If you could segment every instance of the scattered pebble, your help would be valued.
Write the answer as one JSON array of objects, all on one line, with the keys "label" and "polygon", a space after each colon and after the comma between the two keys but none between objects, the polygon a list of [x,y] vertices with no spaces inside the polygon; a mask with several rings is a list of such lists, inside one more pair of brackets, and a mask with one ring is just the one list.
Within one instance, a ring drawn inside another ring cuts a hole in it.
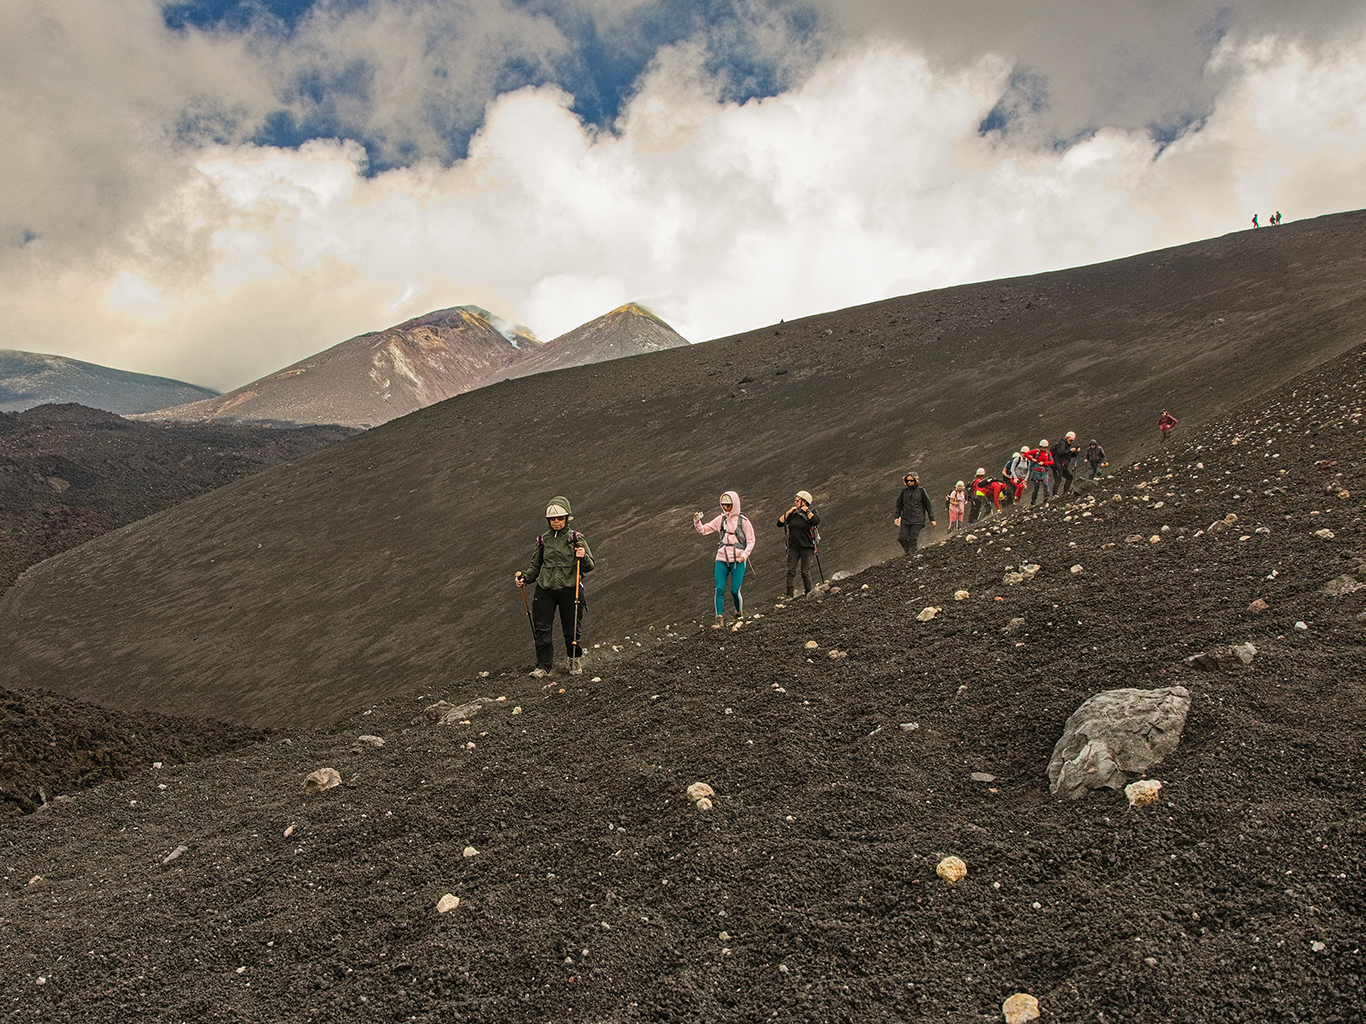
[{"label": "scattered pebble", "polygon": [[305,780],[305,793],[312,794],[330,789],[342,784],[340,775],[334,768],[322,768],[311,773]]},{"label": "scattered pebble", "polygon": [[953,884],[965,877],[967,873],[967,866],[963,860],[955,856],[949,856],[942,859],[936,867],[936,874],[948,884]]},{"label": "scattered pebble", "polygon": [[1026,1024],[1040,1017],[1040,1010],[1037,998],[1032,995],[1024,993],[1017,993],[1005,1000],[1002,1005],[1002,1011],[1006,1024]]},{"label": "scattered pebble", "polygon": [[1126,786],[1124,791],[1131,807],[1147,806],[1156,802],[1163,785],[1159,780],[1144,779],[1137,781]]},{"label": "scattered pebble", "polygon": [[458,907],[460,902],[459,897],[447,892],[436,904],[437,913],[444,914]]},{"label": "scattered pebble", "polygon": [[466,846],[462,852],[462,856],[466,859],[470,859],[479,856],[479,851],[472,846]]}]

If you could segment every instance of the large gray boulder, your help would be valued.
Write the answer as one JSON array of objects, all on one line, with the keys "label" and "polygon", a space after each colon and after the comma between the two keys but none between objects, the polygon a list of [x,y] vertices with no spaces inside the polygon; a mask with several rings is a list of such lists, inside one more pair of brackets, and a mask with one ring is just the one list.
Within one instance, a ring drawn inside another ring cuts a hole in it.
[{"label": "large gray boulder", "polygon": [[1057,796],[1076,800],[1101,787],[1119,790],[1176,749],[1190,708],[1190,695],[1185,687],[1176,686],[1153,690],[1127,688],[1105,691],[1087,700],[1070,716],[1053,753],[1048,770],[1051,791]]}]

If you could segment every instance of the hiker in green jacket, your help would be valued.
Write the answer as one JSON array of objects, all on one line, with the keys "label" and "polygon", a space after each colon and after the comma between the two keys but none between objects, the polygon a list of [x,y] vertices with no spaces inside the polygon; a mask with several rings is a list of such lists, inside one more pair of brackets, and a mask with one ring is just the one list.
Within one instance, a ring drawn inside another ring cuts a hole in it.
[{"label": "hiker in green jacket", "polygon": [[553,627],[555,612],[559,612],[571,674],[582,672],[580,661],[582,654],[580,627],[586,607],[581,577],[594,569],[594,560],[585,538],[567,525],[573,517],[568,499],[559,494],[551,499],[546,509],[548,531],[537,538],[530,563],[525,570],[515,573],[514,580],[518,587],[535,584],[532,602],[532,621],[537,667],[533,674],[544,676],[553,671],[554,653]]}]

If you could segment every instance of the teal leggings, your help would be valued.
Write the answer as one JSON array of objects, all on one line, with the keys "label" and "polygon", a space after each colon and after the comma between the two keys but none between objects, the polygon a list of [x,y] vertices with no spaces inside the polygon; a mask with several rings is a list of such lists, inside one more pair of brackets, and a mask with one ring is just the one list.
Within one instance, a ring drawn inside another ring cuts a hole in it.
[{"label": "teal leggings", "polygon": [[724,612],[724,596],[728,578],[730,581],[732,598],[737,616],[743,615],[743,603],[741,588],[747,563],[743,562],[731,563],[719,560],[715,563],[715,614],[721,616]]}]

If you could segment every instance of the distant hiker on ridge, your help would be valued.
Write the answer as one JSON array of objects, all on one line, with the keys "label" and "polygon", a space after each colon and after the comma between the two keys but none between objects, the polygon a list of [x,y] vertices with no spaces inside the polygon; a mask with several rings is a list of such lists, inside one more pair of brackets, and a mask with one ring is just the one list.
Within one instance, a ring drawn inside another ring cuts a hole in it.
[{"label": "distant hiker on ridge", "polygon": [[786,570],[786,597],[794,598],[794,581],[799,566],[806,595],[811,593],[812,587],[810,571],[812,557],[816,543],[816,529],[820,518],[811,505],[813,495],[803,489],[796,493],[792,507],[778,519],[778,526],[786,530],[787,561]]},{"label": "distant hiker on ridge", "polygon": [[1054,496],[1059,496],[1069,492],[1074,478],[1072,470],[1081,449],[1075,444],[1077,434],[1070,430],[1052,449],[1054,462],[1053,473]]},{"label": "distant hiker on ridge", "polygon": [[1165,409],[1157,424],[1159,429],[1162,443],[1165,444],[1173,427],[1180,422]]},{"label": "distant hiker on ridge", "polygon": [[1040,441],[1039,447],[1026,453],[1029,464],[1029,479],[1031,483],[1031,507],[1036,503],[1040,489],[1042,489],[1045,503],[1049,501],[1049,493],[1055,461],[1050,450],[1050,442],[1045,438]]},{"label": "distant hiker on ridge", "polygon": [[964,528],[965,516],[969,500],[964,481],[958,480],[946,499],[946,505],[949,515],[949,532],[951,533]]},{"label": "distant hiker on ridge", "polygon": [[696,532],[702,535],[720,533],[720,542],[714,563],[716,620],[712,628],[719,629],[724,628],[724,595],[729,582],[736,620],[731,630],[737,630],[743,625],[743,602],[741,590],[748,560],[755,546],[756,536],[751,523],[741,512],[739,494],[732,490],[720,495],[721,514],[707,523],[703,523],[703,512],[695,512],[693,519]]},{"label": "distant hiker on ridge", "polygon": [[1030,464],[1029,456],[1030,448],[1025,445],[1020,448],[1019,452],[1012,455],[1003,469],[1003,474],[1008,482],[1012,485],[1011,502],[1015,504],[1021,501],[1029,478]]},{"label": "distant hiker on ridge", "polygon": [[977,505],[976,512],[972,520],[1000,511],[1002,497],[1007,490],[1007,484],[1000,480],[987,478],[985,467],[978,467],[972,485],[972,493]]},{"label": "distant hiker on ridge", "polygon": [[907,473],[904,479],[905,487],[897,498],[895,523],[900,529],[898,541],[908,557],[916,548],[919,534],[928,520],[930,526],[936,526],[937,522],[933,518],[933,509],[927,493],[918,483],[918,479],[916,473]]},{"label": "distant hiker on ridge", "polygon": [[1091,439],[1085,452],[1085,459],[1089,467],[1088,479],[1095,479],[1099,469],[1104,463],[1105,455],[1104,450],[1095,439]]},{"label": "distant hiker on ridge", "polygon": [[550,500],[545,513],[549,530],[538,538],[527,570],[515,572],[514,581],[520,589],[533,582],[535,586],[531,607],[533,635],[538,668],[532,674],[544,675],[553,671],[554,651],[553,627],[555,612],[559,611],[571,675],[581,672],[580,660],[582,655],[580,628],[586,603],[583,597],[581,576],[594,568],[594,559],[584,537],[567,527],[572,516],[568,498],[558,495]]},{"label": "distant hiker on ridge", "polygon": [[1252,225],[1254,229],[1259,227],[1258,219],[1258,215],[1254,214],[1252,218]]}]

